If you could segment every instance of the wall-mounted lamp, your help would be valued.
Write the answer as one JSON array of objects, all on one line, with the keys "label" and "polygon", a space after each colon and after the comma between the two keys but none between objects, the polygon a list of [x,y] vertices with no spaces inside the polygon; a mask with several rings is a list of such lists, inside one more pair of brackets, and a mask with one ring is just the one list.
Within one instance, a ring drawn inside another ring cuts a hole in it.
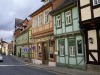
[{"label": "wall-mounted lamp", "polygon": [[92,45],[93,43],[93,38],[90,37],[88,40]]}]

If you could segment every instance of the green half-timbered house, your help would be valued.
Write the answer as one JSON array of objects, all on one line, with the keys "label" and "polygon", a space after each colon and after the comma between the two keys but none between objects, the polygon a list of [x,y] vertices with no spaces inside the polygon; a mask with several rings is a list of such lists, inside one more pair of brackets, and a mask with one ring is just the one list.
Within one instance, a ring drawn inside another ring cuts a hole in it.
[{"label": "green half-timbered house", "polygon": [[79,20],[78,11],[77,4],[77,0],[64,0],[64,2],[56,9],[49,13],[53,16],[53,18],[54,32],[54,36],[56,40],[55,39],[56,45],[56,50],[55,54],[57,55],[56,58],[57,58],[56,62],[57,66],[64,66],[73,67],[77,68],[75,67],[81,68],[79,67],[84,68],[85,66],[85,58],[84,56],[85,52],[85,48],[83,46],[83,40],[80,32],[78,20]]}]

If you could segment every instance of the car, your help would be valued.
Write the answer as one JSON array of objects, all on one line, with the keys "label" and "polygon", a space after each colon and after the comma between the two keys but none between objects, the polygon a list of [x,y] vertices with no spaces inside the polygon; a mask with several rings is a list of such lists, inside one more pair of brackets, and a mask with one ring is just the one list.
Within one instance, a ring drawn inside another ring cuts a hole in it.
[{"label": "car", "polygon": [[0,53],[0,61],[3,62],[3,57]]}]

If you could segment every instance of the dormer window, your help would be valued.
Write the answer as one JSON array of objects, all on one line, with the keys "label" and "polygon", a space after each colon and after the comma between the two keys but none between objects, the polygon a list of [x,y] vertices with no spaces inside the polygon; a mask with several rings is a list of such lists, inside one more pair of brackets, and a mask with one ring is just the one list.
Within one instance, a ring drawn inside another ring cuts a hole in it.
[{"label": "dormer window", "polygon": [[44,0],[44,5],[48,3],[50,0]]},{"label": "dormer window", "polygon": [[100,0],[93,0],[93,4],[94,6],[100,4]]}]

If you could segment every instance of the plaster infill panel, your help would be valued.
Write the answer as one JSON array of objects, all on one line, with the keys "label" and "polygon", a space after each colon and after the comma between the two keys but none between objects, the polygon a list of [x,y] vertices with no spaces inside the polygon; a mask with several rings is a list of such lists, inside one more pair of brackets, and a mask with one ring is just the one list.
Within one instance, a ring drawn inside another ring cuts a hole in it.
[{"label": "plaster infill panel", "polygon": [[91,10],[89,5],[88,7],[81,9],[81,13],[82,21],[86,20],[91,19]]},{"label": "plaster infill panel", "polygon": [[[89,50],[97,50],[97,39],[96,30],[91,30],[89,31],[88,32],[88,40]],[[89,38],[92,38],[93,40],[93,44],[89,42]]]},{"label": "plaster infill panel", "polygon": [[93,55],[98,62],[98,53],[94,53],[92,52]]},{"label": "plaster infill panel", "polygon": [[98,9],[94,9],[94,17],[97,18],[95,17],[100,17],[100,8],[96,8]]},{"label": "plaster infill panel", "polygon": [[57,34],[62,34],[62,29],[57,29]]},{"label": "plaster infill panel", "polygon": [[93,59],[89,54],[89,61],[95,61]]},{"label": "plaster infill panel", "polygon": [[45,29],[49,29],[50,28],[50,24],[48,22],[45,26],[44,24],[45,28]]},{"label": "plaster infill panel", "polygon": [[82,6],[86,5],[90,3],[90,0],[80,0],[80,6]]}]

